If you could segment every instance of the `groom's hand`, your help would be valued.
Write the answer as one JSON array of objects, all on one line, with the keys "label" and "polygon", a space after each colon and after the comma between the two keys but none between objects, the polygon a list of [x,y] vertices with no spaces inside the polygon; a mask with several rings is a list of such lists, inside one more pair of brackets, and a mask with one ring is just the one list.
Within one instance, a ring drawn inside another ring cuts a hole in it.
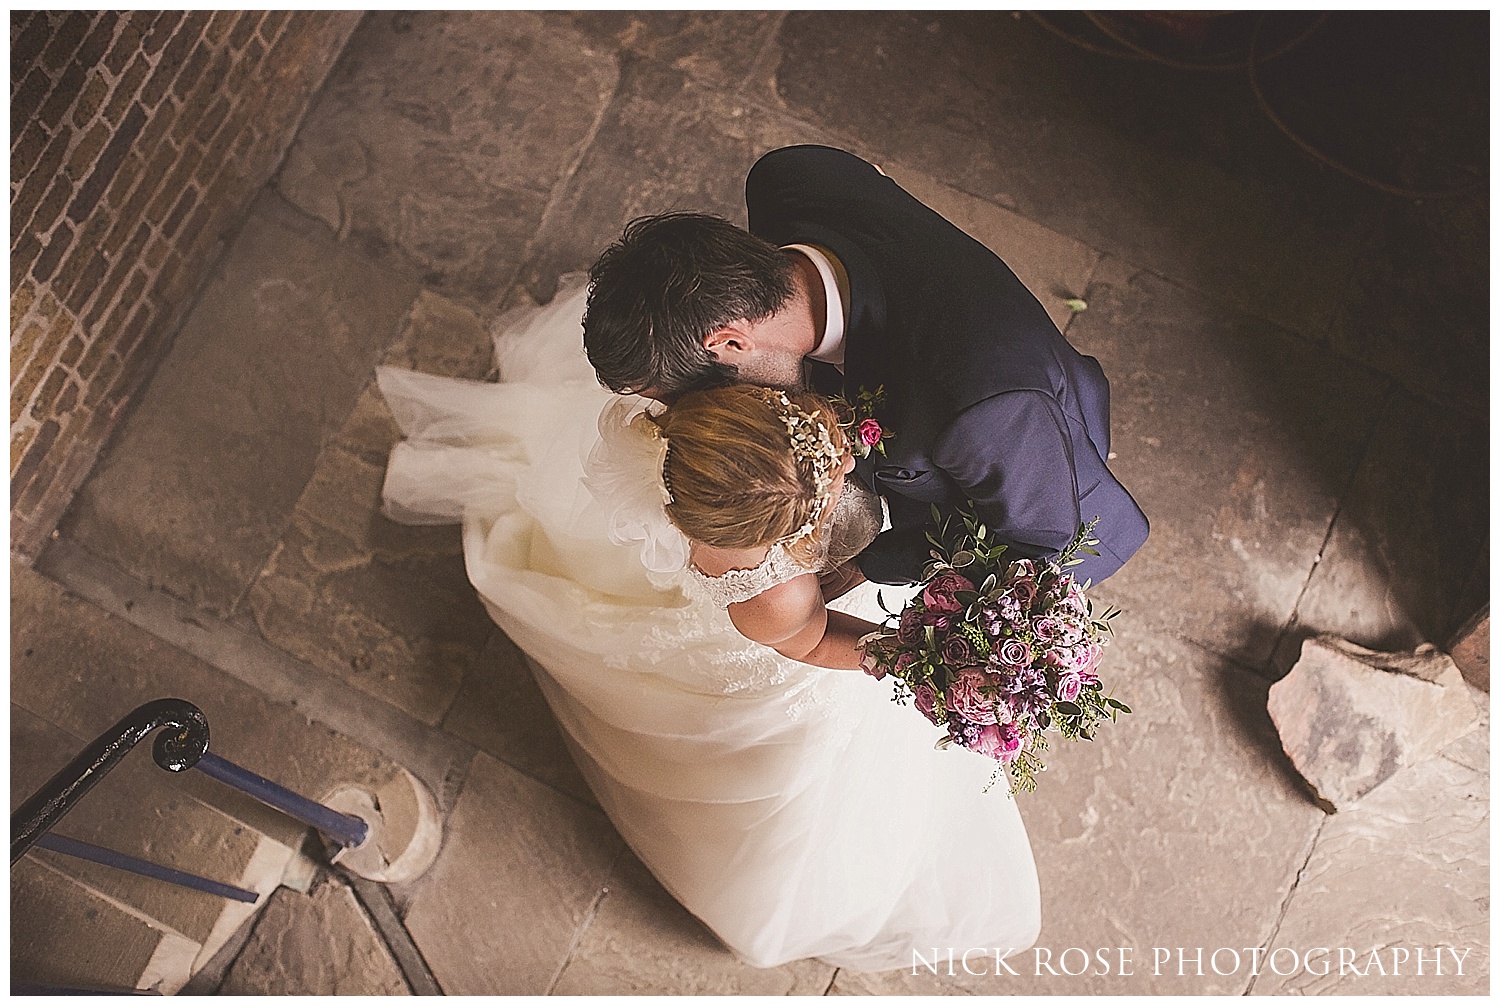
[{"label": "groom's hand", "polygon": [[835,568],[819,575],[819,581],[825,603],[832,601],[865,581],[865,577],[856,564],[851,560]]}]

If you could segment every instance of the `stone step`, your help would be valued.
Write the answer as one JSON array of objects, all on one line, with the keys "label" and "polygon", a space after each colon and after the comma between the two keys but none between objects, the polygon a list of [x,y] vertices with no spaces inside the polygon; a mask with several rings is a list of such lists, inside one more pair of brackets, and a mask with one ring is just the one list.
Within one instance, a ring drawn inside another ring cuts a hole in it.
[{"label": "stone step", "polygon": [[[72,594],[36,571],[12,562],[12,720],[38,737],[38,750],[53,750],[43,765],[32,765],[33,755],[17,751],[15,772],[40,782],[131,709],[156,698],[177,697],[196,704],[208,715],[213,752],[308,798],[323,801],[338,788],[359,787],[376,794],[408,778],[401,766],[357,741],[312,721],[293,706],[275,700],[186,652]],[[167,777],[144,750],[132,753],[103,784],[90,792],[59,833],[252,889],[271,891],[307,829],[239,792],[195,771]],[[139,893],[158,911],[192,934],[204,933],[200,967],[256,908],[233,902],[212,921],[209,911],[165,904],[169,895]],[[110,817],[134,816],[144,828],[127,848],[108,835],[104,823]],[[65,868],[92,885],[107,868],[70,861]],[[107,883],[168,886],[145,878],[115,879]],[[174,824],[160,808],[170,805],[187,816]],[[220,814],[225,825],[216,832],[203,814]],[[32,790],[16,783],[17,803]],[[63,857],[38,851],[51,865]]]},{"label": "stone step", "polygon": [[[312,721],[293,705],[281,703],[192,655],[70,593],[55,582],[29,568],[11,564],[12,626],[11,702],[73,736],[92,739],[136,706],[156,698],[177,697],[196,704],[209,718],[212,752],[312,800],[322,800],[337,788],[354,785],[376,792],[403,773],[401,766],[361,742]],[[197,772],[187,772],[179,780],[191,794],[281,841],[302,829],[262,807],[253,800]]]},{"label": "stone step", "polygon": [[188,981],[202,945],[96,892],[45,864],[26,856],[11,869],[11,981],[58,987],[107,990],[138,989],[173,994]]},{"label": "stone step", "polygon": [[[107,899],[122,904],[201,945],[205,962],[263,903],[277,886],[301,839],[300,830],[291,844],[271,838],[199,801],[180,784],[183,777],[170,775],[154,765],[146,750],[128,754],[54,829],[54,833],[259,893],[262,898],[255,904],[239,902],[38,848],[28,854]],[[11,711],[11,790],[13,807],[36,790],[87,743],[13,704]]]}]

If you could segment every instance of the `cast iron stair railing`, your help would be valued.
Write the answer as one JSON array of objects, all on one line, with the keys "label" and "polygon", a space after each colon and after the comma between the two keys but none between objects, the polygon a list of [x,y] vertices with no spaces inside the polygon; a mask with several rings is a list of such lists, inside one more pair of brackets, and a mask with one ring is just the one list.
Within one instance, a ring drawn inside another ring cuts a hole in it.
[{"label": "cast iron stair railing", "polygon": [[363,819],[331,810],[208,751],[210,735],[207,718],[199,708],[183,699],[162,698],[138,707],[97,738],[28,799],[11,816],[11,865],[35,846],[227,898],[252,903],[259,899],[256,893],[64,837],[47,833],[143,739],[160,729],[152,750],[155,763],[168,772],[180,773],[194,768],[321,832],[339,846],[359,847],[369,836],[369,826]]}]

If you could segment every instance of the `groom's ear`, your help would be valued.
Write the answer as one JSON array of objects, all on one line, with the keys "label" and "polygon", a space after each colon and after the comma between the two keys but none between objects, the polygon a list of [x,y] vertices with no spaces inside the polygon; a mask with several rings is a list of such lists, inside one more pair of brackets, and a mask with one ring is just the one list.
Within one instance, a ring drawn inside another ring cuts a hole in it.
[{"label": "groom's ear", "polygon": [[728,325],[710,332],[703,340],[704,349],[721,362],[730,362],[733,357],[743,354],[753,348],[753,342],[745,328],[738,325]]}]

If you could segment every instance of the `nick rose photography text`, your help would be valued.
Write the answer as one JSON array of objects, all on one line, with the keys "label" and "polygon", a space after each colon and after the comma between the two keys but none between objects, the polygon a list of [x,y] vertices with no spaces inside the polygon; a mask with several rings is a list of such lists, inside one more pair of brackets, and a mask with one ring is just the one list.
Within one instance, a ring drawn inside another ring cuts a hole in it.
[{"label": "nick rose photography text", "polygon": [[911,975],[927,972],[952,976],[1022,975],[1070,977],[1131,976],[1137,974],[1191,976],[1231,976],[1243,973],[1252,977],[1267,971],[1283,977],[1303,972],[1311,975],[1398,976],[1461,975],[1472,948],[1395,946],[1368,949],[1316,947],[1301,951],[1291,947],[1197,948],[1152,947],[1142,954],[1137,948],[1066,948],[1058,952],[1041,946],[1019,955],[1009,948],[933,948],[929,956],[913,948]]}]

